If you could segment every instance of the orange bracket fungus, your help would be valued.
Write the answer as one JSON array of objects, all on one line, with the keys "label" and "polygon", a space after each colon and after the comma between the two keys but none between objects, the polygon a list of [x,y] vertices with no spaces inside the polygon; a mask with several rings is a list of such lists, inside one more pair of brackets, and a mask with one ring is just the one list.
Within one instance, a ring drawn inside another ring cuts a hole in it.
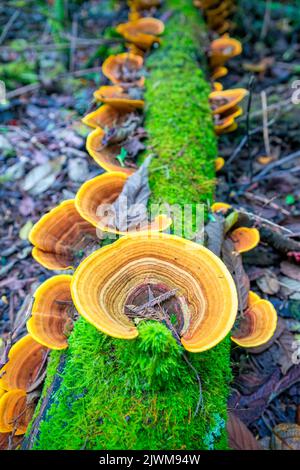
[{"label": "orange bracket fungus", "polygon": [[218,91],[214,91],[210,93],[209,97],[213,114],[220,114],[224,113],[233,108],[241,101],[247,96],[248,92],[246,89],[240,88],[228,90]]},{"label": "orange bracket fungus", "polygon": [[220,212],[224,214],[225,214],[230,210],[232,206],[229,204],[221,202],[216,202],[211,205],[211,211],[214,212]]},{"label": "orange bracket fungus", "polygon": [[105,104],[96,110],[92,112],[85,116],[82,120],[83,123],[93,128],[97,128],[99,127],[103,129],[122,125],[126,120],[130,114],[130,111],[126,109],[117,109],[117,108],[107,104]]},{"label": "orange bracket fungus", "polygon": [[105,132],[102,128],[97,128],[88,135],[86,143],[86,148],[90,156],[104,169],[109,172],[115,171],[119,171],[123,172],[128,175],[134,173],[135,169],[135,164],[130,168],[125,166],[124,163],[119,161],[118,156],[121,155],[122,147],[123,147],[122,143],[118,143],[106,145],[102,142],[105,137]]},{"label": "orange bracket fungus", "polygon": [[67,338],[73,327],[73,322],[74,312],[70,288],[72,276],[68,275],[57,275],[47,280],[39,286],[34,295],[34,301],[32,309],[32,316],[27,322],[27,329],[31,336],[39,343],[50,349],[65,349],[68,345]]},{"label": "orange bracket fungus", "polygon": [[139,19],[118,25],[116,29],[118,33],[122,35],[129,43],[132,43],[139,48],[143,50],[149,50],[153,44],[161,42],[157,36],[163,33],[164,29],[164,23],[158,19],[149,17]]},{"label": "orange bracket fungus", "polygon": [[6,390],[20,389],[28,392],[40,374],[45,365],[45,361],[47,357],[48,349],[37,342],[30,335],[26,335],[14,344],[10,350],[8,356],[8,361],[0,371],[0,387]]},{"label": "orange bracket fungus", "polygon": [[34,259],[46,268],[56,270],[71,269],[82,257],[82,250],[86,250],[93,245],[98,244],[95,228],[80,216],[75,207],[74,200],[66,200],[46,214],[34,225],[29,235],[29,240],[34,246],[32,253]]},{"label": "orange bracket fungus", "polygon": [[81,216],[93,225],[104,232],[120,234],[126,234],[129,230],[140,231],[149,231],[147,230],[162,231],[169,227],[172,222],[170,218],[164,215],[157,216],[153,221],[149,223],[145,208],[144,216],[142,222],[134,223],[131,226],[128,222],[128,216],[130,213],[130,207],[127,206],[128,201],[126,197],[126,205],[125,212],[122,216],[127,214],[125,222],[119,221],[117,215],[117,211],[114,205],[124,189],[127,181],[129,181],[128,176],[121,172],[112,172],[101,175],[90,180],[83,184],[77,193],[75,200],[76,207]]},{"label": "orange bracket fungus", "polygon": [[74,274],[71,285],[72,297],[77,310],[87,321],[106,334],[117,338],[132,339],[138,336],[137,323],[142,320],[154,320],[164,322],[188,351],[199,352],[212,348],[226,336],[233,326],[237,312],[237,295],[234,282],[224,263],[209,250],[193,242],[172,235],[152,233],[150,234],[134,234],[125,236],[112,244],[96,251],[82,262]]},{"label": "orange bracket fungus", "polygon": [[259,232],[256,228],[240,227],[231,232],[230,236],[234,244],[235,250],[240,253],[249,251],[254,248],[259,244],[260,240],[260,236]]},{"label": "orange bracket fungus", "polygon": [[158,7],[161,3],[161,0],[129,0],[128,3],[131,9],[144,10],[150,9],[154,7]]},{"label": "orange bracket fungus", "polygon": [[211,42],[210,47],[209,53],[210,59],[210,66],[213,68],[219,67],[223,67],[226,62],[230,59],[242,53],[242,47],[241,42],[237,40],[226,35],[225,35]]},{"label": "orange bracket fungus", "polygon": [[117,85],[110,86],[102,86],[94,92],[94,98],[99,101],[110,105],[118,109],[123,110],[142,109],[144,105],[144,102],[142,98],[141,89],[137,88],[130,88],[125,91],[121,86]]},{"label": "orange bracket fungus", "polygon": [[212,81],[217,80],[227,75],[228,73],[228,69],[226,67],[220,66],[218,67],[217,67],[212,71],[211,78]]},{"label": "orange bracket fungus", "polygon": [[254,292],[249,297],[248,307],[239,322],[239,324],[231,338],[235,343],[242,347],[249,348],[259,346],[268,342],[274,334],[277,324],[277,313],[271,302],[266,300],[262,300]]},{"label": "orange bracket fungus", "polygon": [[224,158],[220,157],[218,157],[217,159],[216,157],[215,164],[215,171],[217,172],[221,170],[224,166],[225,165],[225,161]]},{"label": "orange bracket fungus", "polygon": [[109,56],[104,62],[102,66],[102,71],[105,76],[114,84],[119,84],[125,86],[129,84],[134,85],[141,87],[144,85],[145,78],[143,76],[143,59],[141,56],[130,53],[120,53],[122,54],[113,55]]},{"label": "orange bracket fungus", "polygon": [[28,425],[32,417],[34,411],[34,407],[27,402],[27,396],[25,390],[14,389],[9,391],[2,396],[0,400],[0,433],[12,433],[17,436],[25,434]]}]

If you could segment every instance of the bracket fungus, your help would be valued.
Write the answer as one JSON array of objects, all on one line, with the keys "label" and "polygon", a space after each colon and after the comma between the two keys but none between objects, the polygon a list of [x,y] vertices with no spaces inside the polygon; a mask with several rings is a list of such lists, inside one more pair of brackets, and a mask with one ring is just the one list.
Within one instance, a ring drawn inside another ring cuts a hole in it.
[{"label": "bracket fungus", "polygon": [[215,171],[217,172],[221,170],[224,166],[225,165],[225,161],[223,157],[217,157],[215,160]]},{"label": "bracket fungus", "polygon": [[27,395],[25,390],[14,389],[9,391],[2,396],[0,400],[0,433],[12,433],[17,436],[25,434],[29,423],[33,415],[34,407],[27,402]]},{"label": "bracket fungus", "polygon": [[47,356],[48,349],[33,339],[30,335],[26,335],[14,344],[11,348],[8,355],[8,361],[0,371],[0,386],[6,390],[19,389],[25,391],[29,391],[31,387],[36,380],[45,364],[45,360]]},{"label": "bracket fungus", "polygon": [[222,202],[216,202],[211,205],[211,211],[216,213],[220,212],[224,214],[225,214],[230,210],[232,206],[230,204]]},{"label": "bracket fungus", "polygon": [[68,275],[57,275],[47,280],[39,286],[34,295],[34,301],[32,309],[32,316],[27,322],[27,329],[33,339],[42,345],[50,349],[62,350],[68,347],[67,338],[72,329],[74,312],[70,288],[72,276]]},{"label": "bracket fungus", "polygon": [[71,290],[74,303],[79,314],[105,334],[121,339],[132,339],[138,337],[138,329],[135,324],[142,320],[154,320],[164,322],[187,350],[193,352],[200,352],[214,347],[228,334],[234,323],[237,312],[237,295],[234,282],[224,263],[209,250],[195,243],[173,235],[151,233],[150,235],[140,234],[127,235],[110,245],[98,250],[83,261],[77,269],[72,279]]},{"label": "bracket fungus", "polygon": [[233,107],[224,112],[220,114],[214,114],[214,127],[217,134],[219,134],[227,132],[233,127],[235,123],[235,119],[243,114],[243,111],[241,107],[237,106],[233,106]]},{"label": "bracket fungus", "polygon": [[94,226],[104,232],[108,232],[123,235],[125,235],[132,230],[142,232],[151,230],[158,231],[162,231],[168,228],[172,222],[170,218],[165,215],[158,215],[150,224],[146,219],[144,224],[140,225],[126,226],[126,230],[121,230],[118,223],[115,212],[113,210],[113,204],[121,194],[128,177],[125,173],[119,172],[110,172],[98,176],[88,181],[82,185],[76,195],[75,202],[76,207],[81,216]]},{"label": "bracket fungus", "polygon": [[217,67],[223,67],[226,62],[230,59],[242,53],[242,47],[241,42],[237,40],[228,36],[229,35],[225,35],[212,41],[210,45],[209,55],[210,59],[210,65],[213,69]]},{"label": "bracket fungus", "polygon": [[235,108],[238,103],[243,100],[248,93],[247,89],[240,88],[236,88],[238,89],[234,89],[219,91],[214,91],[210,93],[209,97],[212,110],[213,114],[221,115],[226,112],[233,108]]},{"label": "bracket fungus", "polygon": [[160,6],[161,2],[161,0],[129,0],[128,3],[131,9],[141,10],[145,10]]},{"label": "bracket fungus", "polygon": [[116,171],[123,172],[128,175],[134,173],[135,167],[130,168],[120,163],[117,157],[120,155],[122,148],[122,142],[108,145],[104,145],[103,140],[105,137],[105,132],[102,128],[97,128],[88,135],[86,142],[86,148],[90,156],[104,169],[109,172]]},{"label": "bracket fungus", "polygon": [[146,51],[152,47],[154,43],[158,43],[161,41],[157,36],[163,33],[164,29],[164,23],[158,19],[149,17],[146,17],[118,25],[116,29],[118,33],[124,37],[126,41],[133,44],[139,48]]},{"label": "bracket fungus", "polygon": [[93,128],[97,128],[99,127],[103,129],[121,125],[127,118],[130,113],[129,109],[119,109],[108,104],[104,104],[104,105],[100,107],[96,110],[90,113],[83,117],[82,122],[88,126]]},{"label": "bracket fungus", "polygon": [[220,67],[216,67],[212,72],[211,76],[211,80],[214,81],[219,79],[227,75],[228,74],[228,70],[227,68],[223,66],[218,66]]},{"label": "bracket fungus", "polygon": [[105,76],[114,84],[119,84],[125,86],[129,84],[134,85],[139,87],[143,87],[145,80],[143,73],[143,57],[127,52],[109,56],[104,62],[102,66],[102,71]]},{"label": "bracket fungus", "polygon": [[260,240],[260,234],[257,228],[253,228],[243,227],[239,227],[231,232],[230,236],[234,244],[235,250],[240,253],[249,251],[254,248],[259,244]]},{"label": "bracket fungus", "polygon": [[277,324],[277,313],[272,303],[267,300],[262,300],[254,293],[250,293],[248,301],[248,307],[240,320],[239,324],[231,338],[235,343],[242,347],[249,348],[260,346],[268,342],[275,332]]},{"label": "bracket fungus", "polygon": [[33,227],[29,235],[29,240],[34,246],[32,253],[35,260],[48,269],[59,270],[71,269],[79,261],[82,256],[82,251],[87,250],[93,245],[98,244],[99,240],[97,238],[95,228],[80,216],[75,207],[74,200],[66,200],[51,210],[40,219]]},{"label": "bracket fungus", "polygon": [[132,88],[125,90],[121,86],[117,85],[111,85],[107,86],[102,86],[94,92],[94,98],[99,101],[110,105],[118,109],[123,110],[142,109],[144,106],[144,101],[141,95],[141,90],[137,88]]}]

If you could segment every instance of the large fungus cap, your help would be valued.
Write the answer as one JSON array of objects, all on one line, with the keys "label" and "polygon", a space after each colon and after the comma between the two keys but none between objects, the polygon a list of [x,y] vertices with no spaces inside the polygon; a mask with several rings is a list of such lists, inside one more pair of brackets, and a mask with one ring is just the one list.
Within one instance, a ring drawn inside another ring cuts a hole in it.
[{"label": "large fungus cap", "polygon": [[107,104],[105,104],[96,110],[92,112],[85,116],[82,120],[83,123],[93,128],[99,128],[99,127],[103,129],[122,125],[126,120],[130,112],[126,109],[117,109],[117,108]]},{"label": "large fungus cap", "polygon": [[108,172],[117,171],[125,173],[127,175],[133,174],[136,168],[129,168],[121,164],[117,158],[121,151],[122,147],[122,142],[109,145],[103,145],[103,140],[105,136],[105,132],[102,128],[97,128],[88,135],[86,143],[86,148],[91,157],[103,168]]},{"label": "large fungus cap", "polygon": [[264,300],[259,300],[248,306],[248,308],[244,313],[237,331],[234,334],[231,339],[240,346],[247,348],[256,347],[266,343],[271,339],[275,331],[277,323],[277,313],[271,302]]},{"label": "large fungus cap", "polygon": [[96,229],[80,216],[75,207],[74,200],[66,200],[46,214],[34,225],[29,235],[29,240],[34,246],[32,253],[35,260],[48,269],[60,270],[71,269],[76,262],[76,259],[80,257],[80,252],[96,241]]},{"label": "large fungus cap", "polygon": [[73,327],[72,310],[73,306],[70,287],[72,276],[68,275],[57,275],[47,280],[35,291],[31,317],[27,323],[27,329],[31,336],[39,343],[50,349],[62,350],[68,347],[67,337]]},{"label": "large fungus cap", "polygon": [[112,55],[105,60],[102,66],[102,71],[105,76],[110,79],[112,83],[117,84],[135,84],[138,86],[143,87],[145,79],[141,75],[143,68],[143,59],[141,56],[130,53],[120,53],[122,54]]},{"label": "large fungus cap", "polygon": [[212,68],[216,67],[223,66],[225,62],[229,60],[229,59],[242,53],[242,47],[241,42],[237,40],[226,35],[214,40],[210,45],[210,53],[209,51],[210,59],[210,64]]},{"label": "large fungus cap", "polygon": [[32,417],[34,409],[33,406],[27,405],[27,399],[26,392],[18,389],[14,389],[9,391],[2,396],[0,400],[0,433],[8,433],[12,432],[16,435],[21,435],[25,434],[28,425]]},{"label": "large fungus cap", "polygon": [[117,85],[112,86],[102,86],[94,92],[95,99],[99,101],[110,105],[118,109],[123,110],[142,109],[144,106],[144,100],[137,98],[131,94],[133,93],[129,90],[126,92],[121,86]]},{"label": "large fungus cap", "polygon": [[260,240],[260,233],[256,228],[240,227],[231,232],[231,238],[234,244],[235,250],[240,253],[249,251],[254,248],[259,244]]},{"label": "large fungus cap", "polygon": [[[129,232],[118,230],[115,223],[112,227],[109,223],[110,215],[105,216],[104,209],[102,214],[99,210],[101,206],[105,209],[107,203],[109,205],[114,203],[120,195],[128,178],[127,174],[120,172],[112,172],[103,174],[92,179],[83,184],[77,193],[75,200],[76,207],[81,216],[93,225],[104,232],[107,232],[119,234],[125,234]],[[171,223],[171,219],[164,215],[159,215],[154,219],[152,223],[139,227],[139,231],[146,231],[150,230],[161,231],[167,229]],[[136,230],[137,226],[132,229]],[[128,231],[130,231],[130,227],[128,227]]]},{"label": "large fungus cap", "polygon": [[116,29],[118,33],[122,35],[128,42],[132,43],[143,50],[147,50],[151,48],[152,45],[161,41],[156,37],[164,32],[164,23],[156,18],[145,17],[147,18],[142,18],[122,24],[118,25]]},{"label": "large fungus cap", "polygon": [[43,346],[34,340],[30,335],[26,335],[14,344],[10,350],[8,357],[8,361],[0,371],[1,380],[1,387],[6,390],[19,389],[26,391],[30,390],[31,386],[35,382],[43,367],[48,350]]},{"label": "large fungus cap", "polygon": [[214,91],[210,93],[209,97],[213,114],[221,114],[226,112],[232,108],[236,109],[235,108],[238,103],[243,100],[244,97],[247,96],[248,92],[246,89],[240,88],[228,90],[218,91]]},{"label": "large fungus cap", "polygon": [[[221,341],[231,329],[235,320],[237,311],[237,295],[234,282],[224,263],[209,250],[195,243],[172,235],[151,233],[151,235],[137,234],[126,236],[94,253],[84,260],[75,272],[71,286],[72,297],[77,310],[84,318],[104,333],[117,338],[132,339],[138,336],[138,330],[131,318],[153,319],[164,321],[175,330],[185,348],[192,352],[200,352],[213,347]],[[155,303],[155,298],[161,299]],[[150,304],[144,306],[150,299]]]}]

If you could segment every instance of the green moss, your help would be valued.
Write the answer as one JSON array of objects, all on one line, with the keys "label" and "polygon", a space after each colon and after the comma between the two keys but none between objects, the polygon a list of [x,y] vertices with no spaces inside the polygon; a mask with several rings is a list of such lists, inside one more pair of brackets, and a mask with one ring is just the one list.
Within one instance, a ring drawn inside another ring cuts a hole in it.
[{"label": "green moss", "polygon": [[[81,318],[76,324],[70,339],[60,383],[51,396],[51,401],[43,414],[38,435],[34,438],[34,449],[198,449],[227,448],[225,426],[228,386],[231,376],[229,357],[230,342],[228,338],[212,350],[199,354],[188,354],[176,342],[165,326],[154,322],[142,322],[139,326],[139,335],[137,339],[129,341],[113,339],[102,334]],[[167,25],[162,47],[147,58],[149,70],[146,94],[146,127],[149,133],[149,144],[158,157],[152,162],[150,180],[153,193],[151,201],[184,204],[194,204],[212,198],[214,183],[214,159],[216,155],[216,144],[208,102],[208,86],[199,67],[199,59],[203,59],[203,42],[200,37],[204,30],[201,20],[191,1],[183,0],[168,0],[165,7],[174,11]],[[41,401],[45,400],[56,376],[56,370],[59,353],[54,353]],[[184,359],[184,353],[198,372],[202,381],[204,408],[194,416],[199,398],[199,390],[195,373]],[[164,176],[166,167],[169,173],[169,179]]]},{"label": "green moss", "polygon": [[168,330],[162,324],[146,322],[140,325],[140,335],[138,339],[131,341],[114,340],[102,334],[82,319],[76,324],[74,333],[71,337],[61,386],[54,396],[53,401],[40,428],[40,434],[33,448],[40,449],[121,449],[187,449],[208,448],[206,435],[216,428],[216,417],[218,412],[220,419],[225,419],[224,406],[224,398],[228,392],[226,384],[230,375],[228,361],[223,358],[227,356],[227,345],[226,340],[211,352],[188,356],[199,372],[203,380],[205,410],[193,418],[199,396],[198,386],[193,371],[187,366],[182,357],[183,351],[177,344]]}]

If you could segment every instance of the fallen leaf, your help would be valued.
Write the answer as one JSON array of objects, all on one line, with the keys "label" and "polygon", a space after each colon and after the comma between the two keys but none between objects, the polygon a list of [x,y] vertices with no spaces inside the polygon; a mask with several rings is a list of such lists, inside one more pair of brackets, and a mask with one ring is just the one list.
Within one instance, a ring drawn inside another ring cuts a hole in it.
[{"label": "fallen leaf", "polygon": [[19,234],[19,238],[22,240],[28,240],[28,236],[33,226],[33,222],[30,220],[28,221],[27,221],[25,225],[20,229]]},{"label": "fallen leaf", "polygon": [[272,450],[300,450],[300,426],[296,424],[289,424],[283,423],[274,427],[271,439],[270,446]]},{"label": "fallen leaf", "polygon": [[222,248],[222,257],[223,261],[227,267],[234,278],[238,294],[239,306],[240,311],[244,311],[247,306],[248,302],[248,296],[250,288],[250,284],[249,279],[244,269],[241,255],[235,251],[233,243],[231,239],[227,238],[223,243]]},{"label": "fallen leaf", "polygon": [[224,239],[224,217],[221,215],[214,214],[213,218],[206,224],[205,228],[205,232],[207,236],[207,248],[219,257],[220,257],[222,244]]},{"label": "fallen leaf", "polygon": [[75,182],[83,182],[87,180],[89,176],[88,164],[87,161],[81,158],[77,158],[73,159],[71,157],[68,162],[68,175],[71,180]]},{"label": "fallen leaf", "polygon": [[229,411],[228,415],[227,428],[229,443],[230,448],[236,450],[262,450],[261,446],[243,422],[233,413]]},{"label": "fallen leaf", "polygon": [[279,279],[280,284],[281,288],[281,293],[287,298],[296,300],[300,300],[300,282],[296,280],[289,277],[284,276],[280,276]]},{"label": "fallen leaf", "polygon": [[125,231],[132,225],[136,225],[144,223],[148,221],[147,208],[147,204],[151,193],[148,178],[148,168],[151,161],[151,156],[149,156],[135,173],[127,179],[122,191],[120,195],[113,205],[115,213],[115,222],[119,230]]},{"label": "fallen leaf", "polygon": [[280,265],[280,269],[283,274],[288,277],[298,281],[300,282],[300,267],[287,261],[283,261]]},{"label": "fallen leaf", "polygon": [[271,271],[267,270],[268,271],[265,271],[264,275],[256,280],[256,282],[258,286],[262,292],[269,295],[278,293],[280,289],[280,285],[276,275]]},{"label": "fallen leaf", "polygon": [[22,189],[32,195],[38,195],[45,191],[53,184],[56,179],[58,172],[60,171],[65,160],[65,157],[59,157],[52,161],[38,166],[32,169],[26,176],[23,181],[22,185]]}]

